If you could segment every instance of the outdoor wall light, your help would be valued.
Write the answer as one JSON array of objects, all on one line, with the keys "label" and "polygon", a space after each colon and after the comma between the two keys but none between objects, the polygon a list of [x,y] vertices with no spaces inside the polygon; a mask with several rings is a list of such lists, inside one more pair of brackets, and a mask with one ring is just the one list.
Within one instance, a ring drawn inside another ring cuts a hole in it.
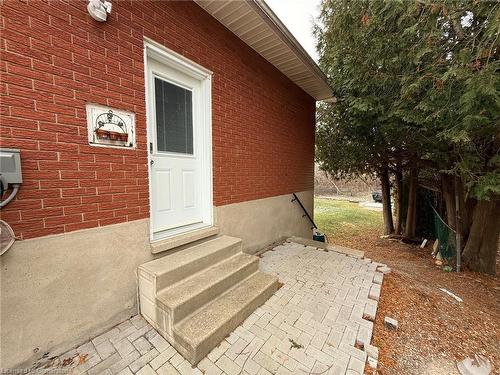
[{"label": "outdoor wall light", "polygon": [[87,7],[88,11],[92,18],[99,22],[105,22],[107,19],[107,14],[111,14],[112,4],[110,1],[102,0],[88,0],[89,2]]}]

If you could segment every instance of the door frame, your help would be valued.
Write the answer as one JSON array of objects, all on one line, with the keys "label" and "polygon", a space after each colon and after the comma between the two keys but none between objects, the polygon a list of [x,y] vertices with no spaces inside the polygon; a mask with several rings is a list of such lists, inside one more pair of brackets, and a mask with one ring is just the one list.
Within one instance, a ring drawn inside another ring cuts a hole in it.
[{"label": "door frame", "polygon": [[[212,160],[212,119],[211,84],[213,72],[156,42],[144,37],[144,68],[145,88],[148,168],[148,181],[150,213],[150,242],[168,238],[194,230],[213,225],[213,183]],[[201,160],[202,196],[202,222],[168,230],[155,234],[154,229],[152,203],[152,185],[151,154],[149,146],[152,141],[151,127],[153,122],[152,104],[151,100],[154,100],[153,88],[150,84],[148,58],[152,58],[157,61],[200,81],[200,99],[201,103],[199,125],[202,129],[202,140],[198,140],[202,145],[200,155]]]}]

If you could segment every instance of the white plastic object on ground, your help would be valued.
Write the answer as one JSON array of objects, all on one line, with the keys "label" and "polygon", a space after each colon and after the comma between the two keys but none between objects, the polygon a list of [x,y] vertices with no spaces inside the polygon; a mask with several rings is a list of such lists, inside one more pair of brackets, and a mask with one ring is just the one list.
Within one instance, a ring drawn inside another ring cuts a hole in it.
[{"label": "white plastic object on ground", "polygon": [[452,297],[459,302],[463,302],[463,300],[462,299],[451,292],[443,288],[439,288],[439,289],[447,294]]},{"label": "white plastic object on ground", "polygon": [[457,367],[461,375],[488,375],[492,372],[492,367],[488,359],[483,356],[475,354],[473,358],[469,358],[471,357],[466,358],[462,361],[457,363]]}]

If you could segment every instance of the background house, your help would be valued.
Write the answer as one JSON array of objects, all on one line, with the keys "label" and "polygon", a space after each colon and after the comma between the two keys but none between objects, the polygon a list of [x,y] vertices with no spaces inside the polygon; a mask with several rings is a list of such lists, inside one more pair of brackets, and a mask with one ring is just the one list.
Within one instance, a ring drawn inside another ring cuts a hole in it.
[{"label": "background house", "polygon": [[[11,225],[19,239],[1,258],[1,367],[15,367],[47,352],[64,349],[96,335],[137,312],[137,267],[162,252],[211,236],[225,234],[242,238],[245,251],[251,253],[278,239],[292,235],[311,236],[310,226],[298,207],[290,202],[290,194],[296,191],[311,214],[313,210],[315,101],[332,96],[321,72],[269,9],[261,1],[229,2],[113,1],[113,9],[106,22],[98,23],[88,15],[86,1],[56,1],[48,3],[36,0],[27,2],[7,1],[2,4],[1,61],[1,146],[21,150],[23,182],[16,198],[1,211],[1,218]],[[127,135],[131,145],[110,147],[88,143],[96,133],[89,123],[91,108],[125,114],[135,124],[134,132]],[[183,124],[169,135],[177,140],[172,144],[161,135],[160,107],[179,109],[177,120]]]}]

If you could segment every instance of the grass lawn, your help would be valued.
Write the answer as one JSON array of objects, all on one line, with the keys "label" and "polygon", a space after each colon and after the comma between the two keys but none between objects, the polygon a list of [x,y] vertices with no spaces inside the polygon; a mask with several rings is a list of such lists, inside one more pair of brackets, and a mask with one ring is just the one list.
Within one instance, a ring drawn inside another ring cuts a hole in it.
[{"label": "grass lawn", "polygon": [[331,241],[333,238],[342,237],[358,236],[365,231],[383,230],[383,221],[382,212],[375,211],[360,207],[357,203],[320,198],[315,198],[314,217],[316,223],[320,231],[326,233]]}]

